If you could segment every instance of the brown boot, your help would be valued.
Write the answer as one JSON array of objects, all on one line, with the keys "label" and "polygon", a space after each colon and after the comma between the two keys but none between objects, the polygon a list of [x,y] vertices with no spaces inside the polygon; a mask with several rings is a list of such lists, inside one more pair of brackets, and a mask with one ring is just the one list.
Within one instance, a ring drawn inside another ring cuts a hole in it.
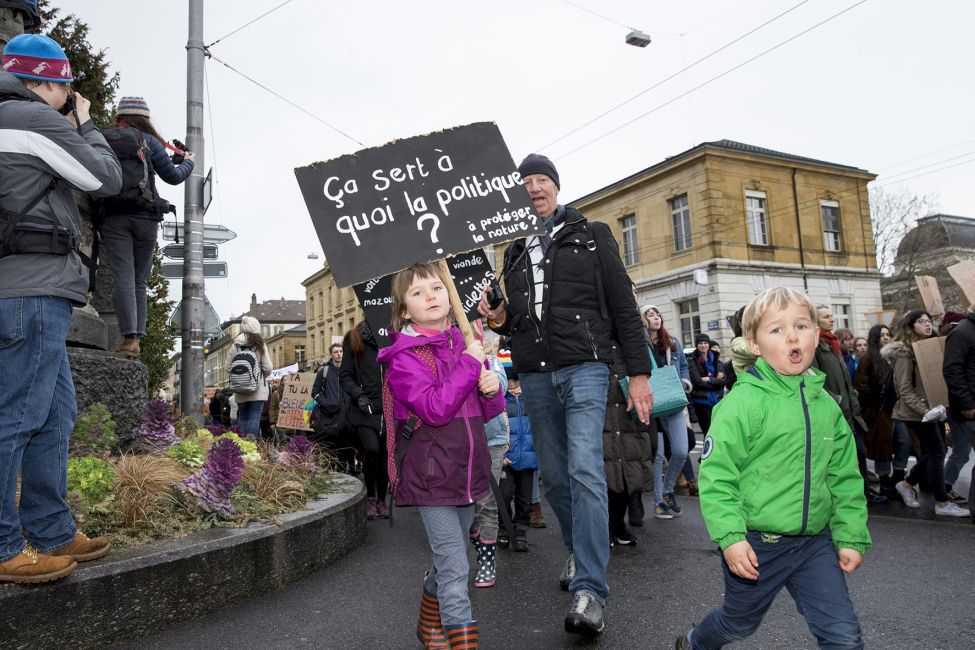
[{"label": "brown boot", "polygon": [[688,481],[688,495],[693,497],[694,496],[699,496],[699,492],[698,485],[697,481]]},{"label": "brown boot", "polygon": [[530,521],[529,526],[533,528],[546,528],[547,526],[542,514],[540,503],[536,503],[531,506]]},{"label": "brown boot", "polygon": [[116,350],[116,353],[131,359],[139,359],[140,355],[140,343],[139,339],[125,338],[119,345]]},{"label": "brown boot", "polygon": [[111,545],[105,537],[88,538],[83,532],[78,531],[73,540],[69,545],[63,548],[53,551],[48,554],[53,557],[64,557],[79,562],[83,562],[97,559],[106,555],[111,549]]},{"label": "brown boot", "polygon": [[74,571],[78,566],[76,562],[69,558],[54,557],[39,553],[28,545],[20,554],[0,564],[0,582],[27,583],[38,583],[52,581],[65,577]]},{"label": "brown boot", "polygon": [[478,627],[475,621],[465,625],[457,625],[445,626],[445,631],[449,641],[451,650],[471,650],[479,648]]},{"label": "brown boot", "polygon": [[420,611],[416,629],[416,633],[424,648],[439,650],[447,650],[451,647],[446,638],[440,617],[439,602],[438,598],[422,589]]}]

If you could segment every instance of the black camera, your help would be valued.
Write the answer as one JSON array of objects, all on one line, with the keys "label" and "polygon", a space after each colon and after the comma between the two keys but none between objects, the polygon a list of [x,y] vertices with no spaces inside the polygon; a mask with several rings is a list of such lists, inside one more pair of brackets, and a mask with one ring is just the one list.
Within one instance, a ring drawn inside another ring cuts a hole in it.
[{"label": "black camera", "polygon": [[497,308],[504,300],[504,295],[497,280],[492,278],[487,289],[487,295],[489,306],[492,310]]},{"label": "black camera", "polygon": [[58,111],[61,115],[66,116],[76,109],[76,100],[74,94],[68,96],[66,101],[62,107]]}]

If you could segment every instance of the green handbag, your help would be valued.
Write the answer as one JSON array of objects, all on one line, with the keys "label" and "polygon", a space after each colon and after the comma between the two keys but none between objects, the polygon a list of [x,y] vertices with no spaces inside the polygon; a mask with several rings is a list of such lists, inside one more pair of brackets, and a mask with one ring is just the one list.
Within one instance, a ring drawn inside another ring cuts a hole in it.
[{"label": "green handbag", "polygon": [[[665,417],[681,411],[688,405],[688,401],[683,384],[678,374],[676,367],[672,365],[658,367],[653,352],[648,347],[648,352],[652,366],[652,372],[650,378],[650,385],[653,395],[652,417]],[[629,377],[622,377],[619,382],[624,395],[628,395]]]}]

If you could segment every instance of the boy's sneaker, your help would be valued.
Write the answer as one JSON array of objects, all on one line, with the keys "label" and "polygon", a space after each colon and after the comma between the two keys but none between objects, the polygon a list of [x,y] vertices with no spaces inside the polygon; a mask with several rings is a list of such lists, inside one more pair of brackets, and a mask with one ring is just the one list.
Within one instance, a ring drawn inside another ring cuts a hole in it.
[{"label": "boy's sneaker", "polygon": [[576,566],[574,554],[570,554],[567,559],[564,567],[559,579],[561,590],[568,591],[570,583],[574,578],[576,574]]},{"label": "boy's sneaker", "polygon": [[940,516],[955,517],[969,517],[971,514],[969,510],[961,507],[954,503],[949,502],[944,506],[935,505],[935,514]]},{"label": "boy's sneaker", "polygon": [[906,481],[902,480],[895,485],[895,488],[907,507],[912,508],[919,508],[920,505],[917,499],[917,490],[910,484]]},{"label": "boy's sneaker", "polygon": [[655,518],[660,519],[673,519],[674,515],[665,503],[659,502],[656,506],[654,510],[654,514]]},{"label": "boy's sneaker", "polygon": [[603,607],[595,597],[587,591],[581,590],[574,594],[573,603],[564,621],[564,627],[567,632],[588,635],[599,635],[605,628],[605,623],[603,617]]},{"label": "boy's sneaker", "polygon": [[948,497],[951,502],[962,505],[967,503],[968,499],[954,491],[950,486],[946,486],[946,492]]},{"label": "boy's sneaker", "polygon": [[676,501],[674,493],[668,493],[663,495],[664,502],[671,511],[675,516],[680,516],[682,512],[681,508]]}]

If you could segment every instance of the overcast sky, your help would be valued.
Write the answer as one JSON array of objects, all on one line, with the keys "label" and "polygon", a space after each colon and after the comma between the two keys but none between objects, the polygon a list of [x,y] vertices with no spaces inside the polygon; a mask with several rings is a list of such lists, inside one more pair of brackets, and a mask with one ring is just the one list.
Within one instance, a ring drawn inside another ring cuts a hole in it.
[{"label": "overcast sky", "polygon": [[[211,47],[212,54],[316,116],[308,116],[214,60],[208,61],[205,167],[215,167],[216,189],[205,222],[229,226],[239,237],[220,247],[220,259],[229,262],[229,279],[207,281],[206,293],[222,320],[246,311],[252,291],[260,299],[304,299],[301,281],[320,268],[320,248],[292,169],[409,136],[478,121],[496,121],[516,161],[536,150],[557,162],[565,203],[705,141],[728,139],[866,169],[879,175],[874,184],[937,196],[939,211],[975,217],[975,137],[973,67],[975,60],[975,3],[968,0],[690,0],[683,2],[560,0],[468,2],[295,0]],[[120,94],[146,97],[157,129],[166,137],[185,139],[187,2],[157,1],[126,5],[100,0],[51,0],[88,23],[93,47],[106,49],[113,69],[121,73]],[[244,0],[206,0],[204,39],[210,44],[281,3]],[[623,43],[629,26],[650,33],[653,43],[642,50]],[[785,12],[783,16],[666,82],[668,77]],[[165,186],[162,193],[182,209],[182,189]],[[581,126],[634,97],[631,101],[586,126]],[[175,280],[170,289],[178,301],[181,285]]]}]

